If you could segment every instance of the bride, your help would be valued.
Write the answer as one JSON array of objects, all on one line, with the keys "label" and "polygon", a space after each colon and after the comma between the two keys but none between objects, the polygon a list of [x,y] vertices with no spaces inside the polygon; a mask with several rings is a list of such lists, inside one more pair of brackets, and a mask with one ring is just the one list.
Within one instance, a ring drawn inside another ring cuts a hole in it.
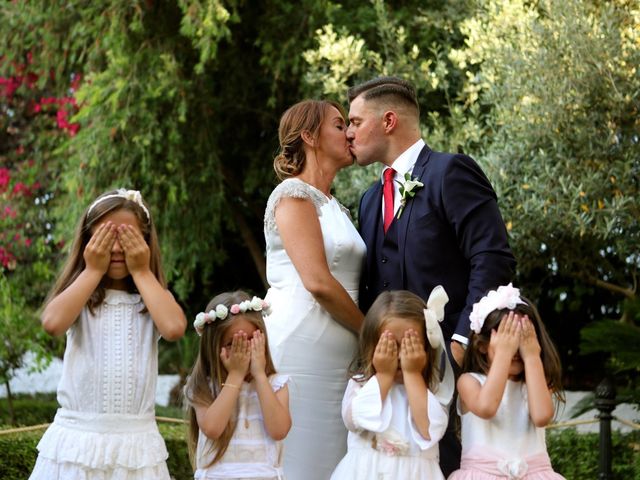
[{"label": "bride", "polygon": [[285,442],[283,466],[287,479],[327,480],[346,451],[347,433],[341,417],[341,402],[348,379],[347,370],[357,348],[357,334],[364,317],[356,305],[360,273],[366,247],[351,221],[348,212],[329,192],[337,171],[353,163],[346,136],[345,114],[339,104],[327,101],[305,100],[290,107],[282,116],[279,128],[280,151],[274,161],[275,174],[283,181],[272,192],[266,207],[264,225],[267,259],[267,277],[270,287],[266,299],[271,305],[271,314],[266,320],[271,352],[278,372],[291,375],[290,403],[293,425]]}]

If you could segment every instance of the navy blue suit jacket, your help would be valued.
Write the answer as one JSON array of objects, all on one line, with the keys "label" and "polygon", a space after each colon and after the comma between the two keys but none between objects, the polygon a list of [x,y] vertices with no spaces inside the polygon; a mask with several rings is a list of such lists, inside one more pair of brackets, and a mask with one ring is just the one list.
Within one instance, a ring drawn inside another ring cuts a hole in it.
[{"label": "navy blue suit jacket", "polygon": [[[467,338],[469,331],[469,315],[473,304],[489,290],[512,281],[516,263],[508,244],[506,228],[498,208],[496,195],[489,181],[473,159],[465,155],[434,152],[426,145],[420,153],[412,173],[412,178],[417,178],[424,184],[407,203],[399,219],[395,218],[396,226],[388,231],[397,236],[397,250],[383,261],[395,262],[402,279],[393,283],[426,299],[435,286],[443,285],[450,299],[445,310],[445,318],[441,325],[448,344],[454,332]],[[383,288],[380,279],[374,278],[377,272],[376,263],[383,260],[376,248],[379,238],[383,233],[381,225],[382,184],[378,181],[363,194],[359,209],[360,233],[367,246],[367,254],[361,279],[360,306],[365,313]]]}]

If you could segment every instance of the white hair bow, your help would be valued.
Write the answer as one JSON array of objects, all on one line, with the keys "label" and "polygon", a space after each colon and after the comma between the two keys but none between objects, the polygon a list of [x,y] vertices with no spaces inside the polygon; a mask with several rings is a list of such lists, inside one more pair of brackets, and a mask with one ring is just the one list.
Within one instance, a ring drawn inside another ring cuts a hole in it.
[{"label": "white hair bow", "polygon": [[127,200],[131,201],[137,204],[145,213],[147,217],[147,220],[150,220],[150,214],[143,202],[141,193],[137,190],[128,190],[123,188],[119,188],[116,193],[103,196],[94,201],[88,209],[87,213],[90,213],[95,206],[105,200],[111,198],[123,198]]},{"label": "white hair bow", "polygon": [[429,343],[436,353],[435,357],[436,361],[434,376],[430,388],[441,404],[448,405],[452,398],[455,385],[455,380],[453,370],[448,358],[443,334],[439,323],[444,319],[444,308],[450,299],[442,286],[436,286],[432,291],[427,302],[427,307],[424,312],[426,332]]}]

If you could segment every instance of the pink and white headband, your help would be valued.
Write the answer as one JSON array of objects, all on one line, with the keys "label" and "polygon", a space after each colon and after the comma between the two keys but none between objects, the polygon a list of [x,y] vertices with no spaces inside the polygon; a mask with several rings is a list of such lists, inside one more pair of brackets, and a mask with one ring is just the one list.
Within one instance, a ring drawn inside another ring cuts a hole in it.
[{"label": "pink and white headband", "polygon": [[143,203],[141,193],[137,190],[128,190],[123,188],[119,188],[116,193],[106,195],[99,198],[94,201],[87,210],[88,215],[96,205],[107,199],[112,198],[123,198],[127,200],[131,201],[137,204],[145,212],[148,222],[150,219],[150,214],[147,208]]},{"label": "pink and white headband", "polygon": [[247,300],[243,301],[238,304],[234,304],[228,307],[223,304],[219,304],[213,309],[208,312],[201,312],[196,315],[193,325],[199,336],[202,335],[205,325],[215,322],[217,320],[223,320],[227,318],[229,314],[233,315],[243,313],[250,311],[262,312],[264,316],[271,314],[271,309],[268,303],[258,297],[254,296],[251,300]]},{"label": "pink and white headband", "polygon": [[521,299],[519,289],[512,286],[512,282],[507,285],[498,287],[497,290],[492,290],[485,296],[473,305],[472,311],[470,315],[470,328],[477,334],[479,334],[488,315],[495,310],[509,309],[514,310],[518,304],[527,304]]}]

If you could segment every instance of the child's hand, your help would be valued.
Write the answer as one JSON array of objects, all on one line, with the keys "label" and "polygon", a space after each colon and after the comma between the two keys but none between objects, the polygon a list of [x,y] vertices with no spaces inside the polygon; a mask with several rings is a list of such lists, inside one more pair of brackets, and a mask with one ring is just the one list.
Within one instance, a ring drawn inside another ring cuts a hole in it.
[{"label": "child's hand", "polygon": [[118,228],[118,239],[124,251],[126,264],[128,271],[132,274],[145,271],[149,269],[150,261],[150,251],[149,247],[139,231],[131,225],[125,224],[121,224]]},{"label": "child's hand", "polygon": [[524,362],[529,358],[539,358],[541,353],[541,348],[536,335],[535,327],[526,314],[522,320],[522,332],[519,347],[519,352]]},{"label": "child's hand", "polygon": [[415,330],[410,329],[405,332],[401,342],[400,355],[400,362],[403,373],[421,373],[427,365],[427,355],[419,335]]},{"label": "child's hand", "polygon": [[234,336],[230,347],[224,347],[221,349],[220,356],[222,363],[230,376],[232,373],[240,375],[244,379],[249,369],[251,358],[251,348],[250,343],[245,332],[239,330]]},{"label": "child's hand", "polygon": [[116,228],[114,224],[110,222],[105,222],[97,227],[93,233],[83,252],[83,256],[87,269],[98,271],[103,275],[108,271],[111,258],[111,251],[116,238]]},{"label": "child's hand", "polygon": [[266,369],[265,338],[263,333],[259,330],[254,330],[253,337],[250,342],[251,352],[250,372],[253,378],[256,378],[266,374]]},{"label": "child's hand", "polygon": [[510,311],[505,318],[503,318],[497,330],[492,330],[490,342],[496,353],[501,352],[508,356],[510,360],[518,350],[521,334],[521,324],[520,320],[513,311]]},{"label": "child's hand", "polygon": [[384,331],[380,337],[375,349],[373,357],[373,366],[376,372],[381,375],[386,375],[393,378],[395,376],[398,366],[398,350],[395,338],[392,333],[388,331]]}]

